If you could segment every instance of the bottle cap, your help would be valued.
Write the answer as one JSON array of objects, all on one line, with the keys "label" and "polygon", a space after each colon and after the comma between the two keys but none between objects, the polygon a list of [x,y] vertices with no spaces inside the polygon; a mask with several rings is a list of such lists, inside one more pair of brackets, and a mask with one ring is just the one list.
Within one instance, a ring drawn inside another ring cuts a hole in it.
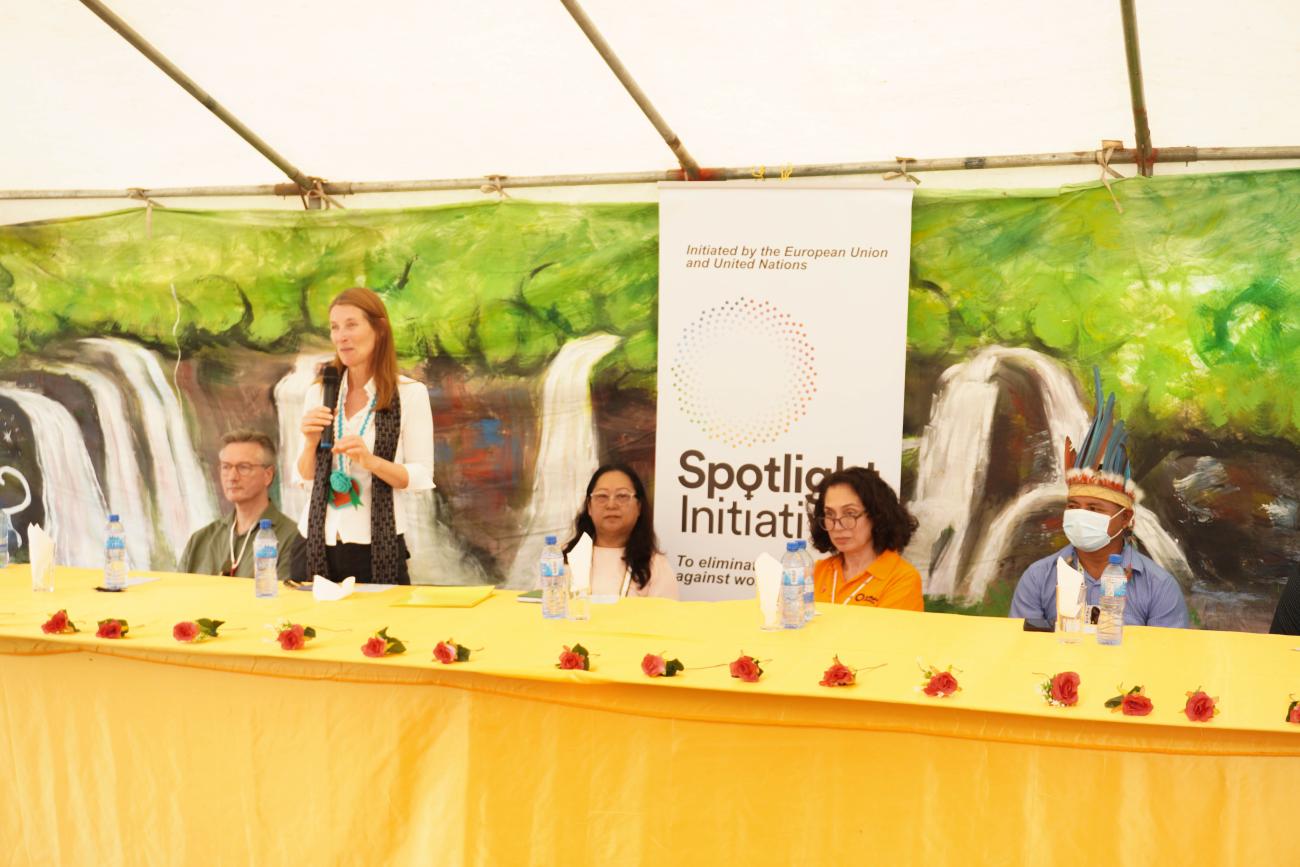
[{"label": "bottle cap", "polygon": [[557,537],[553,535],[547,535],[545,538],[545,544],[549,546],[550,545],[555,545],[557,542]]},{"label": "bottle cap", "polygon": [[1114,565],[1122,565],[1122,555],[1118,554],[1110,554],[1108,560],[1109,564]]},{"label": "bottle cap", "polygon": [[108,517],[109,522],[119,522],[119,515],[114,513],[110,513]]},{"label": "bottle cap", "polygon": [[794,541],[789,541],[786,545],[786,552],[794,552],[798,551],[798,542]]},{"label": "bottle cap", "polygon": [[260,520],[259,527],[261,529],[271,529],[272,523],[270,519],[264,518]]}]

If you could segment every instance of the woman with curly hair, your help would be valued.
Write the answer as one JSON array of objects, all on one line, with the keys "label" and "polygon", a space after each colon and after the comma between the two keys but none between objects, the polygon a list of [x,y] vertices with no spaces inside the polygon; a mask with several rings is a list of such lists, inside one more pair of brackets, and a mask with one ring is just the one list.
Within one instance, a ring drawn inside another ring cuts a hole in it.
[{"label": "woman with curly hair", "polygon": [[900,502],[892,488],[871,468],[849,467],[827,476],[818,487],[812,515],[812,544],[820,552],[832,554],[816,563],[814,571],[815,594],[817,602],[924,611],[921,580],[917,570],[900,556],[917,527],[917,521]]}]

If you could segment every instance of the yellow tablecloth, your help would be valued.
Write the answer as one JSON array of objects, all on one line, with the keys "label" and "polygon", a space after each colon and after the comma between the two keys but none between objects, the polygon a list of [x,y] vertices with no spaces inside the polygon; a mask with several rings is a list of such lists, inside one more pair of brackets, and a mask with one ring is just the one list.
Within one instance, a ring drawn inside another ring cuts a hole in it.
[{"label": "yellow tablecloth", "polygon": [[[715,864],[1136,864],[1300,864],[1290,836],[1291,790],[1300,768],[1300,728],[1282,722],[1290,692],[1300,693],[1300,657],[1287,637],[1129,627],[1121,648],[1061,644],[1055,636],[1021,632],[1019,621],[828,607],[805,631],[762,633],[753,602],[683,604],[647,598],[594,607],[589,623],[544,622],[538,609],[501,592],[471,609],[393,607],[411,591],[400,588],[323,604],[296,590],[256,601],[249,581],[173,574],[118,594],[95,593],[96,572],[59,568],[54,594],[32,594],[25,566],[0,570],[0,863],[25,864]],[[1037,690],[1044,676],[1065,669],[1082,674],[1081,703],[1075,708],[1049,708]],[[963,691],[946,701],[920,695],[917,660],[958,669]],[[1149,718],[1123,718],[1101,706],[1122,684],[1144,684],[1156,707]],[[316,627],[320,635],[301,652],[282,652],[267,625],[284,618]],[[174,622],[204,617],[227,620],[219,640],[183,645],[170,635]],[[1199,687],[1220,698],[1221,715],[1208,724],[1190,724],[1181,713],[1185,692]],[[887,664],[840,690],[817,686],[834,653],[853,668]],[[359,652],[366,637],[382,627],[407,643],[407,654],[373,661]],[[647,679],[638,665],[648,651],[682,659],[687,671],[674,679]],[[725,665],[743,651],[766,661],[760,684],[732,680]],[[579,641],[593,653],[590,673],[555,669],[561,646]],[[446,667],[431,660],[434,643],[449,638],[476,650],[470,662]],[[62,607],[85,632],[43,636],[39,624]],[[94,638],[96,620],[127,618],[131,634],[120,642]]]}]

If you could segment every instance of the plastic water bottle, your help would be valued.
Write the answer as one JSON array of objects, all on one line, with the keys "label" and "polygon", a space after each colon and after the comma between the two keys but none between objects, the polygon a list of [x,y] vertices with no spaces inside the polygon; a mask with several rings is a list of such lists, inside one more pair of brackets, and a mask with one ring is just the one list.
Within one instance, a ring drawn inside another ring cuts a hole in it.
[{"label": "plastic water bottle", "polygon": [[780,602],[782,624],[785,629],[800,629],[804,624],[804,564],[796,543],[792,541],[786,544],[786,553],[782,559],[782,582]]},{"label": "plastic water bottle", "polygon": [[118,590],[125,589],[127,573],[125,534],[124,528],[117,514],[109,514],[106,535],[104,575],[104,586],[109,589]]},{"label": "plastic water bottle", "polygon": [[798,552],[804,567],[804,618],[805,622],[811,621],[816,614],[814,572],[814,561],[808,549],[806,540],[797,540]]},{"label": "plastic water bottle", "polygon": [[1112,554],[1100,578],[1101,589],[1100,612],[1097,630],[1097,640],[1100,645],[1121,645],[1123,636],[1123,618],[1126,599],[1127,577],[1122,565],[1122,555]]},{"label": "plastic water bottle", "polygon": [[0,568],[6,567],[10,564],[9,547],[9,541],[12,530],[11,522],[8,513],[0,509]]},{"label": "plastic water bottle", "polygon": [[272,528],[271,519],[261,519],[258,531],[254,540],[254,589],[256,598],[273,598],[277,596],[279,583],[277,567],[278,555],[278,540]]},{"label": "plastic water bottle", "polygon": [[566,570],[563,555],[557,545],[557,537],[549,534],[545,539],[545,546],[542,551],[539,563],[540,579],[542,594],[542,614],[545,619],[565,619],[568,608],[568,583],[566,579]]}]

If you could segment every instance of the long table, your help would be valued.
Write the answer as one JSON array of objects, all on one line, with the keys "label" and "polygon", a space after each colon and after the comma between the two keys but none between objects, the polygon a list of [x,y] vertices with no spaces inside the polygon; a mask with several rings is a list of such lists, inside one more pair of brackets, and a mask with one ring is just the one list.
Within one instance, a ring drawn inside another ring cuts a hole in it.
[{"label": "long table", "polygon": [[[639,598],[596,607],[587,623],[544,621],[538,608],[501,591],[472,609],[402,607],[408,587],[323,603],[297,590],[259,601],[247,580],[168,574],[119,594],[95,593],[96,571],[58,568],[53,593],[32,593],[26,566],[0,569],[0,864],[716,864],[1041,864],[1300,864],[1289,828],[1292,788],[1300,774],[1300,726],[1283,722],[1290,693],[1300,694],[1300,656],[1291,637],[1129,627],[1119,649],[1022,631],[1020,621],[826,606],[806,630],[763,632],[754,602],[688,603]],[[1049,707],[1038,689],[1045,676],[1067,669],[1082,675],[1079,705]],[[1147,718],[1122,717],[1102,705],[1121,685],[1144,684],[1156,710]],[[922,695],[919,663],[956,669],[963,690],[947,700]],[[172,639],[173,623],[202,617],[226,620],[219,639],[191,646]],[[1221,714],[1209,723],[1189,723],[1182,712],[1186,692],[1201,687],[1220,698]],[[299,652],[281,650],[270,626],[283,619],[314,626],[319,636]],[[406,643],[406,654],[371,660],[359,648],[383,626]],[[682,676],[651,680],[639,668],[644,654],[661,652],[686,664]],[[857,686],[831,689],[817,684],[834,655],[860,671]],[[433,644],[447,638],[474,649],[470,662],[445,667],[432,659]],[[743,651],[764,661],[758,684],[731,678],[726,665]],[[556,669],[561,648],[581,642],[592,653],[589,672]],[[83,632],[44,636],[39,625],[63,608]],[[94,637],[97,619],[128,619],[131,633],[121,641]]]}]

